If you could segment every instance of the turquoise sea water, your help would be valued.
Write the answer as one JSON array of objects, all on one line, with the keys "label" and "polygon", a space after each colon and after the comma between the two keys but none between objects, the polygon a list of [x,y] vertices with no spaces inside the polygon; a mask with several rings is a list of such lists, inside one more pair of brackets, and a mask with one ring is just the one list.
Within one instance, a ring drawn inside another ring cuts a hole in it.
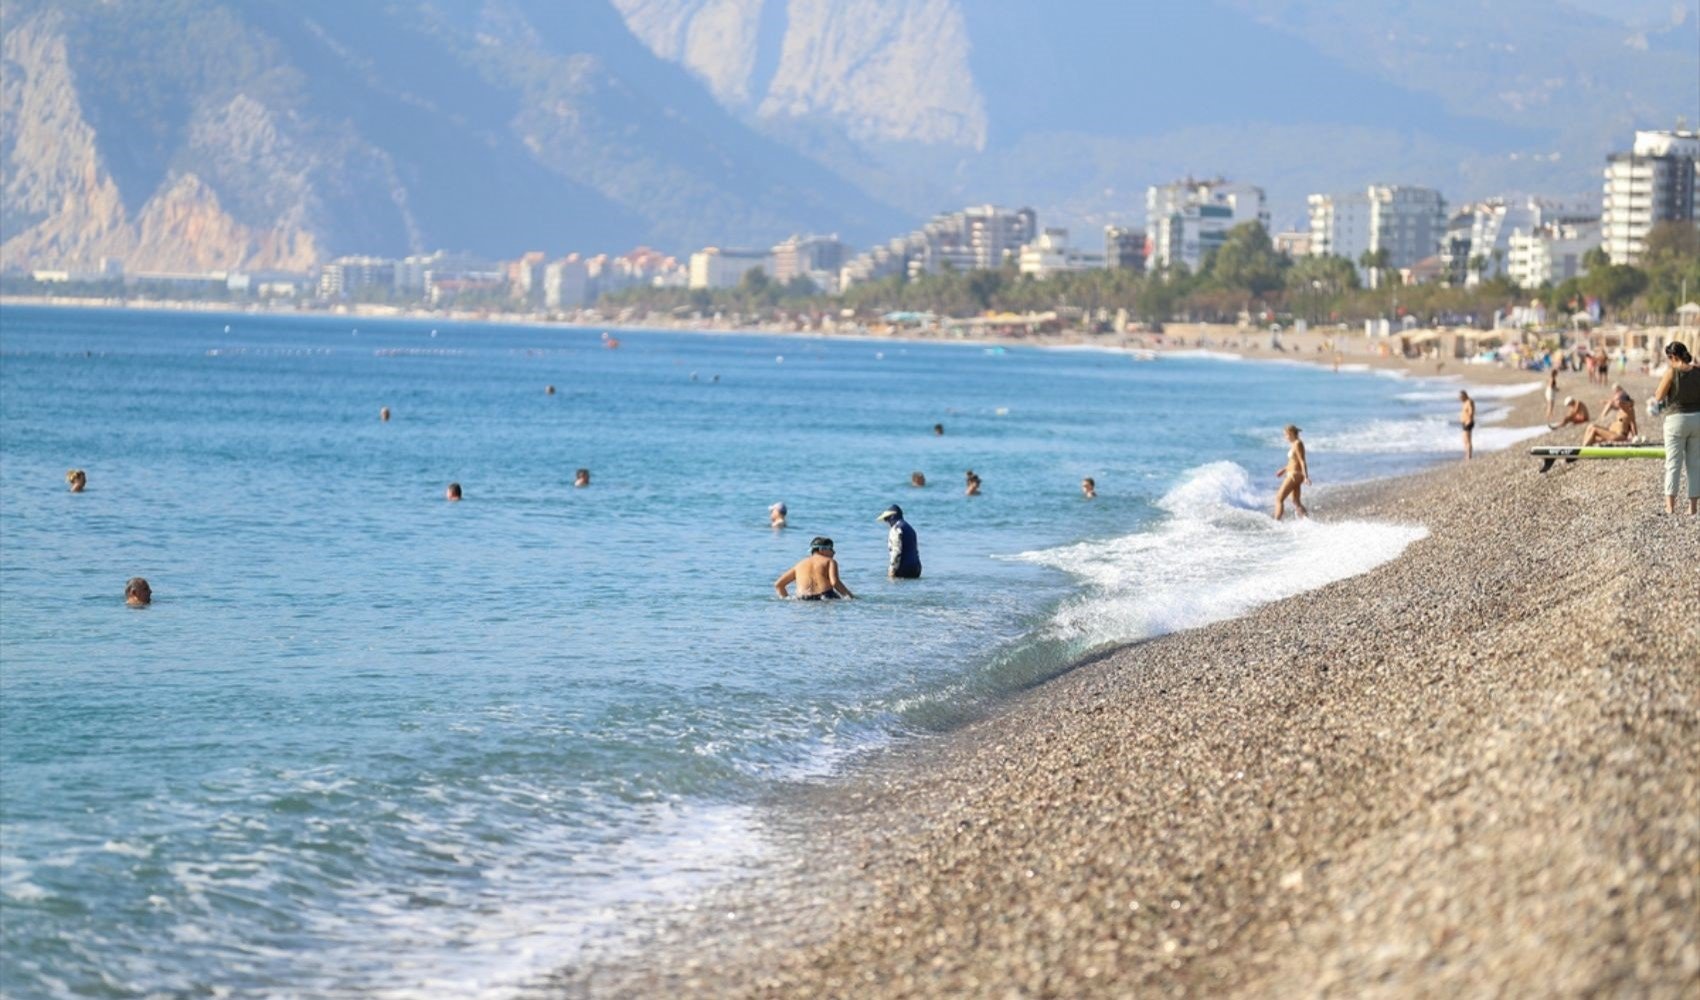
[{"label": "turquoise sea water", "polygon": [[[1279,427],[1304,426],[1318,484],[1395,472],[1451,453],[1448,385],[1194,356],[1138,364],[1122,353],[627,331],[607,350],[598,331],[331,318],[6,308],[0,319],[0,989],[7,997],[187,995],[497,995],[596,942],[636,907],[686,894],[762,850],[759,804],[790,782],[826,776],[867,747],[947,727],[1101,646],[1200,623],[1370,567],[1421,535],[1420,527],[1352,523],[1275,524],[1262,513],[1283,459]],[[856,603],[779,602],[770,585],[816,534],[832,535]],[[887,582],[879,510],[898,501],[920,534],[925,578]],[[123,581],[138,574],[152,582],[154,606],[125,608]],[[792,527],[770,531],[765,508],[787,502]],[[87,469],[87,493],[69,494],[62,475]],[[984,496],[962,496],[968,468],[984,477]],[[1078,481],[1095,476],[1100,498],[1083,501]],[[464,484],[464,503],[442,500],[448,481]],[[589,489],[571,488],[576,467],[593,471]]]}]

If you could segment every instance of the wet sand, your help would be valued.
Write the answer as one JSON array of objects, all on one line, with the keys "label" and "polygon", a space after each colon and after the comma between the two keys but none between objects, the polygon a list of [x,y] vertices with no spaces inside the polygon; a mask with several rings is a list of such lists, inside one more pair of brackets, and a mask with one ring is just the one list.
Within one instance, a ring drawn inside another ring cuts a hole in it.
[{"label": "wet sand", "polygon": [[[886,754],[840,779],[802,787],[774,814],[784,844],[767,869],[632,934],[627,959],[563,969],[539,990],[547,996],[1363,996],[1560,995],[1695,996],[1700,990],[1700,518],[1663,516],[1659,463],[1631,461],[1564,464],[1543,476],[1521,446],[1402,478],[1313,493],[1319,519],[1369,518],[1427,525],[1430,535],[1376,570],[1214,625],[1122,648],[1087,662],[961,730]],[[1545,404],[1538,392],[1515,398],[1510,425],[1538,423]],[[1594,406],[1603,391],[1570,374],[1564,386]],[[1527,443],[1575,444],[1574,427]],[[1652,380],[1627,376],[1628,391],[1643,401]]]}]

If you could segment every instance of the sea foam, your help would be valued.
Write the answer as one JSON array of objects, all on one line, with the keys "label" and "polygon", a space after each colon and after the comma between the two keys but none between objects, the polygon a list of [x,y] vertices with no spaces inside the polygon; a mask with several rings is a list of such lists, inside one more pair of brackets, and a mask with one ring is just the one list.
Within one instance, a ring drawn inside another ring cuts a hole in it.
[{"label": "sea foam", "polygon": [[1083,649],[1139,640],[1236,617],[1259,606],[1362,573],[1399,555],[1408,545],[1427,536],[1423,526],[1362,521],[1273,520],[1267,511],[1276,483],[1255,487],[1245,469],[1231,462],[1218,462],[1193,469],[1158,502],[1167,516],[1148,530],[1104,541],[1083,543],[1021,554],[1020,559],[1066,571],[1084,584],[1083,593],[1062,603],[1046,627],[1050,637]]}]

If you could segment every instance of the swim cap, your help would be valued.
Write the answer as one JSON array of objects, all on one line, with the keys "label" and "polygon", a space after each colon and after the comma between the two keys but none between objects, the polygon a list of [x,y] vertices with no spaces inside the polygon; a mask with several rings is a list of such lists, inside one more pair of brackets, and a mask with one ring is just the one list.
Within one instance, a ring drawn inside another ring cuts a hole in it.
[{"label": "swim cap", "polygon": [[782,502],[777,502],[779,503],[772,504],[769,509],[770,513],[776,512],[783,516],[788,513],[786,505]]},{"label": "swim cap", "polygon": [[811,554],[825,549],[834,549],[835,547],[831,538],[823,536],[816,536],[811,540],[810,547]]}]

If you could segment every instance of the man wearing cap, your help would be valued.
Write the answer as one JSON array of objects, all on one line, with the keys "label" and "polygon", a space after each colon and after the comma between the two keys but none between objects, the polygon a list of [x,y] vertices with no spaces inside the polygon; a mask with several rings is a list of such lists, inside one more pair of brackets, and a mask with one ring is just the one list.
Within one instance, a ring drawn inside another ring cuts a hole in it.
[{"label": "man wearing cap", "polygon": [[918,579],[921,575],[922,568],[918,550],[918,542],[915,530],[905,521],[901,508],[894,504],[885,509],[878,517],[878,521],[889,525],[888,548],[890,557],[888,576],[894,579]]},{"label": "man wearing cap", "polygon": [[789,598],[788,588],[794,581],[798,586],[798,599],[809,601],[832,600],[842,597],[847,599],[855,597],[840,579],[832,539],[818,535],[810,542],[810,555],[795,565],[775,582],[775,588],[780,598]]}]

